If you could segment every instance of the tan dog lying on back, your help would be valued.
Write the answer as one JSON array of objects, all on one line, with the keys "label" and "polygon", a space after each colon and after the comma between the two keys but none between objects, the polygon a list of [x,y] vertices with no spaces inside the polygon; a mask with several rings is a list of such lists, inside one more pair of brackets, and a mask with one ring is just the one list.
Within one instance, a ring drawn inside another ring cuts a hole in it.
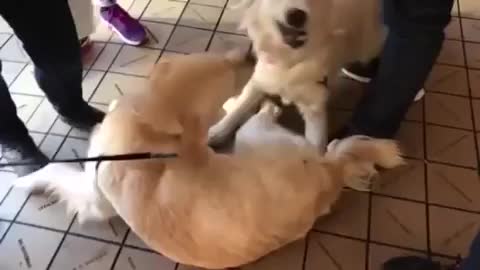
[{"label": "tan dog lying on back", "polygon": [[268,104],[239,130],[233,154],[217,154],[209,149],[206,142],[208,126],[213,124],[224,101],[234,93],[234,68],[239,62],[233,57],[198,54],[178,57],[159,63],[148,89],[141,91],[134,97],[124,97],[112,107],[105,120],[96,130],[91,139],[88,156],[121,154],[141,152],[178,153],[179,158],[130,161],[101,162],[96,172],[95,164],[87,164],[84,171],[61,164],[52,164],[33,174],[18,180],[17,185],[34,189],[46,189],[58,195],[67,202],[70,209],[78,212],[79,219],[106,219],[116,215],[120,215],[137,235],[156,251],[177,262],[209,269],[219,269],[244,265],[306,235],[318,217],[328,213],[346,185],[359,190],[368,190],[371,176],[376,173],[374,165],[391,168],[403,163],[394,141],[355,137],[332,143],[324,158],[302,137],[293,134],[275,123],[278,109]]}]

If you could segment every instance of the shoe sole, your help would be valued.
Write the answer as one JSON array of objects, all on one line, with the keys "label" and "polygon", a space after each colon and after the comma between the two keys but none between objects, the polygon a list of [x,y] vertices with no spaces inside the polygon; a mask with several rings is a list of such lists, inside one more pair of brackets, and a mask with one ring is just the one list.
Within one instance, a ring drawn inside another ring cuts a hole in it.
[{"label": "shoe sole", "polygon": [[[366,84],[367,82],[368,84],[371,80],[371,78],[360,76],[349,71],[343,68],[342,68],[341,72],[342,72],[344,76],[355,81]],[[425,95],[425,91],[423,88],[419,90],[414,99],[414,102],[417,102],[421,100]]]},{"label": "shoe sole", "polygon": [[144,43],[146,39],[146,38],[143,40],[139,42],[132,41],[128,39],[119,32],[110,22],[106,20],[102,17],[100,17],[102,21],[108,25],[109,29],[110,29],[116,33],[122,40],[124,42],[129,45],[136,46],[138,46]]},{"label": "shoe sole", "polygon": [[369,83],[371,80],[371,78],[366,77],[355,74],[351,72],[344,68],[342,68],[341,71],[342,72],[344,76],[358,82],[363,83]]}]

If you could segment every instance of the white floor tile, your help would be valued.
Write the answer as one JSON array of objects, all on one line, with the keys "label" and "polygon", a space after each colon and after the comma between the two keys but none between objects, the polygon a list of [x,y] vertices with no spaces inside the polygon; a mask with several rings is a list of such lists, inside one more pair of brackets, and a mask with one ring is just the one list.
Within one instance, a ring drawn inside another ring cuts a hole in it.
[{"label": "white floor tile", "polygon": [[97,58],[101,52],[102,52],[106,45],[106,43],[100,42],[93,42],[92,46],[90,50],[87,54],[82,57],[83,63],[83,67],[84,69],[88,69],[91,68]]},{"label": "white floor tile", "polygon": [[18,38],[14,37],[10,39],[9,39],[7,43],[0,49],[0,59],[2,60],[18,62],[29,62],[30,60],[29,56],[28,56],[23,48],[22,42],[21,42]]},{"label": "white floor tile", "polygon": [[210,46],[209,51],[216,52],[225,52],[234,49],[238,49],[247,54],[250,44],[250,40],[246,37],[238,35],[221,33],[215,33]]},{"label": "white floor tile", "polygon": [[74,213],[67,213],[65,205],[63,202],[59,202],[57,198],[50,198],[46,196],[42,195],[32,195],[28,200],[17,219],[18,221],[59,230],[66,230],[70,224],[73,218]]},{"label": "white floor tile", "polygon": [[7,230],[11,223],[9,222],[4,221],[0,221],[0,238],[1,240],[3,236]]},{"label": "white floor tile", "polygon": [[[83,139],[69,138],[67,138],[64,143],[61,147],[58,153],[55,158],[58,159],[69,159],[76,158],[85,157],[87,152],[88,146],[88,141]],[[74,164],[77,166],[83,166],[83,164]]]},{"label": "white floor tile", "polygon": [[148,35],[149,39],[145,46],[154,48],[163,49],[165,46],[167,41],[171,34],[173,30],[173,25],[163,23],[153,22],[148,22],[144,21],[143,24],[146,28]]},{"label": "white floor tile", "polygon": [[178,26],[174,31],[170,40],[167,45],[166,49],[177,52],[186,53],[203,52],[206,48],[209,41],[211,37],[212,33],[211,31],[196,29],[185,27]]},{"label": "white floor tile", "polygon": [[244,34],[245,34],[245,31],[239,29],[239,22],[240,22],[243,15],[243,11],[240,9],[233,9],[231,3],[233,1],[229,1],[229,7],[226,8],[223,14],[218,27],[217,30],[225,32]]},{"label": "white floor tile", "polygon": [[75,236],[68,235],[62,245],[52,265],[51,270],[64,270],[71,269],[94,270],[102,270],[110,269],[119,247],[114,245]]},{"label": "white floor tile", "polygon": [[45,98],[40,105],[33,115],[27,123],[27,128],[31,131],[47,133],[50,128],[53,124],[58,116],[57,112],[49,101]]},{"label": "white floor tile", "polygon": [[156,50],[129,46],[125,46],[121,49],[120,53],[113,64],[110,70],[116,72],[141,76],[148,76],[152,70],[160,54],[160,50]]},{"label": "white floor tile", "polygon": [[188,26],[210,30],[214,29],[219,19],[222,12],[222,8],[208,6],[196,5],[190,3],[186,8],[179,22],[179,25]]},{"label": "white floor tile", "polygon": [[17,113],[19,117],[23,122],[27,122],[32,116],[44,98],[40,97],[34,96],[21,95],[11,94],[12,98],[17,108]]},{"label": "white floor tile", "polygon": [[117,55],[119,50],[120,50],[121,46],[120,44],[116,44],[110,43],[108,44],[107,44],[103,51],[101,53],[94,65],[93,64],[92,69],[96,70],[107,71],[111,65],[114,59]]},{"label": "white floor tile", "polygon": [[6,21],[1,17],[0,18],[0,33],[6,33],[13,34],[13,31]]},{"label": "white floor tile", "polygon": [[130,231],[128,236],[127,237],[126,244],[130,246],[146,249],[151,249],[132,231]]},{"label": "white floor tile", "polygon": [[[4,198],[0,205],[0,218],[2,219],[9,220],[13,220],[14,218],[17,214],[24,203],[28,196],[27,191],[26,193],[24,189],[13,188],[10,192],[6,198]],[[6,173],[2,171],[0,175]]]},{"label": "white floor tile", "polygon": [[134,18],[139,19],[140,17],[147,7],[147,6],[150,1],[148,0],[135,0],[131,6],[129,10],[129,14]]},{"label": "white floor tile", "polygon": [[155,1],[151,1],[145,12],[142,17],[142,20],[147,20],[151,21],[164,22],[175,24],[180,16],[182,12],[185,7],[186,3],[184,2],[165,0],[157,0]]},{"label": "white floor tile", "polygon": [[114,218],[110,220],[103,222],[90,222],[80,225],[76,219],[70,231],[70,232],[78,234],[97,238],[109,241],[116,242],[120,244],[127,233],[128,227],[120,218]]},{"label": "white floor tile", "polygon": [[23,269],[38,270],[44,270],[46,269],[60,242],[63,235],[59,233],[37,228],[16,224],[14,224],[0,245],[0,264],[2,270],[19,270]]},{"label": "white floor tile", "polygon": [[125,94],[131,93],[135,91],[141,91],[146,84],[147,80],[146,78],[130,76],[121,74],[107,73],[93,97],[91,102],[106,104],[110,104],[111,101]]},{"label": "white floor tile", "polygon": [[[11,188],[13,181],[18,177],[14,174],[9,172],[6,172],[0,171],[0,202],[3,200]],[[0,207],[1,209],[1,205],[0,203]]]},{"label": "white floor tile", "polygon": [[90,70],[86,75],[84,78],[82,83],[83,95],[84,100],[89,100],[94,92],[98,86],[101,80],[104,76],[105,72],[99,71]]},{"label": "white floor tile", "polygon": [[122,250],[117,262],[116,263],[114,270],[129,270],[133,269],[152,270],[174,270],[176,265],[176,264],[163,256],[156,253],[143,251],[124,247]]},{"label": "white floor tile", "polygon": [[38,85],[35,79],[34,74],[34,69],[33,65],[29,64],[21,73],[15,81],[9,88],[10,92],[20,94],[27,94],[31,95],[44,96],[43,92]]},{"label": "white floor tile", "polygon": [[64,136],[59,136],[48,134],[42,144],[40,145],[40,149],[45,155],[51,159],[52,159],[59,149],[59,148],[64,140]]},{"label": "white floor tile", "polygon": [[190,4],[194,4],[205,5],[214,6],[223,8],[224,7],[227,0],[191,0],[190,3]]},{"label": "white floor tile", "polygon": [[7,85],[10,85],[14,80],[20,73],[24,68],[26,64],[24,63],[2,61],[2,71],[1,73]]}]

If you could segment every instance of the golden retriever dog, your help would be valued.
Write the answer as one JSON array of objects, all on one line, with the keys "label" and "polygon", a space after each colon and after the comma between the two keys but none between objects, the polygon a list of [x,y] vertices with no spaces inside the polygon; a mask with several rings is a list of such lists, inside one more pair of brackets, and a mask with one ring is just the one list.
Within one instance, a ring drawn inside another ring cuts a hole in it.
[{"label": "golden retriever dog", "polygon": [[258,60],[253,75],[242,91],[231,111],[219,122],[210,129],[209,140],[211,145],[219,145],[226,141],[240,124],[253,114],[266,95],[279,95],[285,103],[293,103],[299,110],[305,121],[305,137],[323,154],[327,145],[327,104],[329,93],[327,86],[327,78],[337,75],[339,71],[345,64],[355,61],[368,61],[379,53],[384,37],[384,30],[381,21],[379,0],[244,0],[240,5],[246,9],[240,26],[245,28],[253,44],[253,48]]},{"label": "golden retriever dog", "polygon": [[160,61],[148,87],[133,97],[126,96],[112,104],[104,121],[92,134],[88,156],[123,154],[145,152],[179,154],[176,158],[121,161],[106,161],[86,164],[85,170],[63,164],[51,164],[35,173],[17,180],[16,186],[39,191],[48,191],[64,200],[71,211],[76,211],[81,222],[92,219],[102,220],[119,215],[146,244],[170,259],[183,264],[209,269],[221,269],[240,266],[254,261],[271,252],[305,236],[319,217],[328,213],[345,186],[358,190],[369,190],[372,178],[377,172],[375,167],[392,168],[403,163],[395,141],[353,137],[333,142],[325,156],[319,155],[303,137],[294,134],[275,123],[280,109],[268,103],[241,128],[237,137],[233,153],[221,154],[213,152],[207,145],[208,127],[215,122],[222,105],[235,91],[234,67],[239,64],[235,58],[203,54],[186,55]]}]

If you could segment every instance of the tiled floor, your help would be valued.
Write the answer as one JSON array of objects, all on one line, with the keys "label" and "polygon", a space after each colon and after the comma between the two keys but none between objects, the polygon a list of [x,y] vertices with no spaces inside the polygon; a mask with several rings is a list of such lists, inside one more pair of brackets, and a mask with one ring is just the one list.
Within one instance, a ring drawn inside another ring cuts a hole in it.
[{"label": "tiled floor", "polygon": [[[450,260],[458,254],[466,254],[469,241],[480,227],[480,187],[478,163],[480,131],[480,0],[461,0],[452,13],[456,16],[448,30],[448,40],[426,86],[427,92],[426,98],[413,106],[398,136],[410,161],[407,167],[385,173],[377,190],[373,193],[346,192],[331,216],[318,222],[308,239],[291,245],[244,269],[259,270],[315,270],[378,270],[381,262],[391,256],[402,254],[424,254],[428,252],[443,260]],[[0,171],[0,270],[32,269],[36,270],[55,269],[125,270],[129,269],[160,270],[187,269],[151,251],[119,220],[80,227],[72,215],[66,215],[62,204],[40,197],[26,195],[23,191],[10,188],[15,175],[7,171]],[[121,43],[120,39],[102,25],[93,37],[95,41],[94,51],[85,64],[84,95],[93,105],[103,108],[115,97],[136,90],[139,83],[144,82],[156,61],[165,54],[197,52],[207,50],[221,51],[233,46],[248,48],[249,40],[236,30],[237,12],[225,8],[232,4],[224,0],[121,0],[122,5],[126,7],[148,27],[152,41],[142,47],[136,48]],[[9,85],[21,117],[27,125],[41,149],[51,157],[64,158],[84,155],[87,142],[86,135],[62,123],[35,83],[29,59],[8,27],[0,19],[0,57],[3,61],[3,75]],[[349,89],[347,97],[337,99],[331,114],[335,125],[349,117],[355,98],[360,95],[359,86],[352,82],[341,79],[340,88]]]}]

